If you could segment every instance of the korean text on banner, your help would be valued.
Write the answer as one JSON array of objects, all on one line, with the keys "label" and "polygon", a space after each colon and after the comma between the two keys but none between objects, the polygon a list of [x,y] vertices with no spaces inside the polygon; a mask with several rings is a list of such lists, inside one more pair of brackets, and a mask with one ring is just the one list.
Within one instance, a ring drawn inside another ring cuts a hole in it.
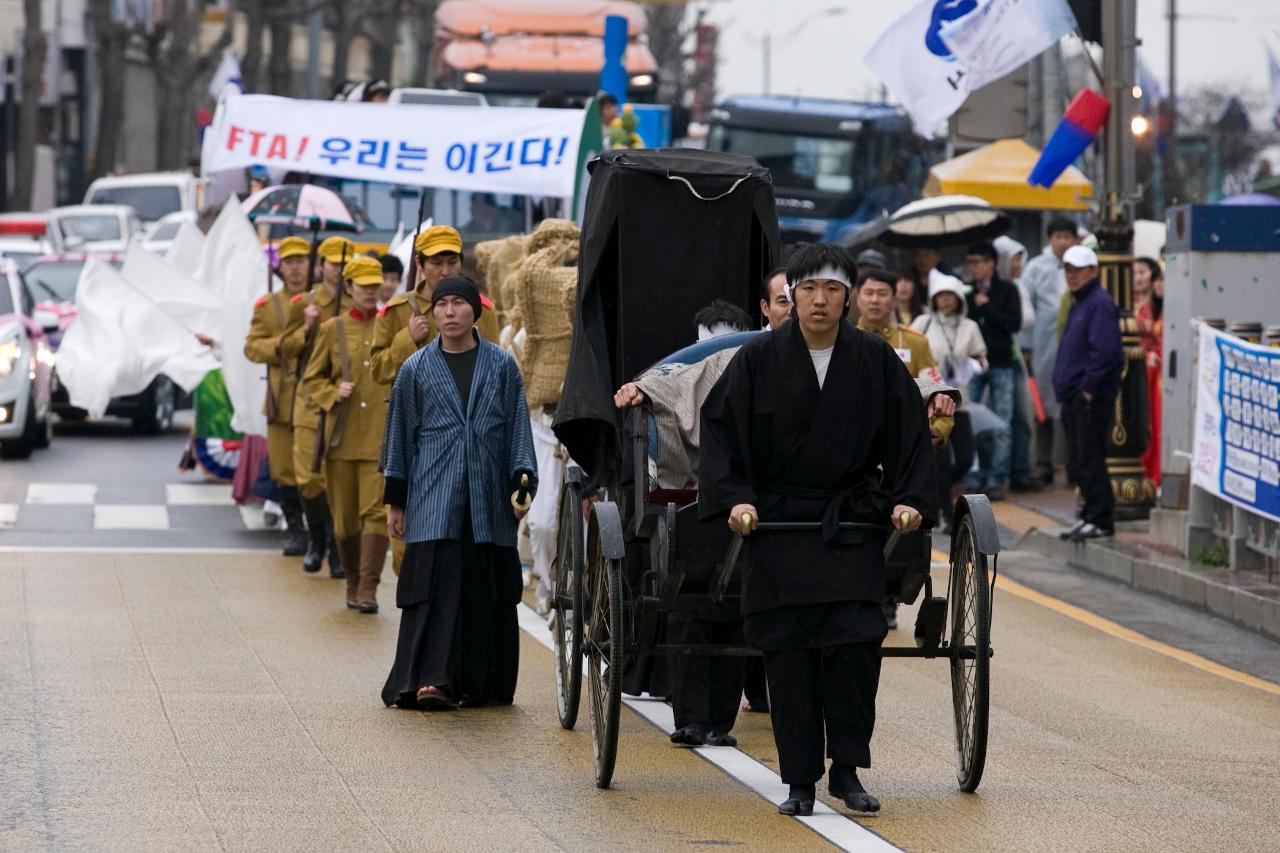
[{"label": "korean text on banner", "polygon": [[573,196],[584,114],[579,110],[360,103],[292,99],[261,95],[231,95],[220,104],[203,151],[203,169],[205,174],[260,165],[306,173],[399,184],[471,191],[563,197]]},{"label": "korean text on banner", "polygon": [[1199,323],[1200,348],[1194,430],[1192,484],[1249,511],[1280,521],[1280,355],[1280,350],[1248,343]]},{"label": "korean text on banner", "polygon": [[941,39],[967,72],[964,82],[967,91],[974,91],[1009,74],[1052,46],[1075,29],[1076,20],[1065,0],[990,0],[976,12],[957,20],[944,22],[940,29]]}]

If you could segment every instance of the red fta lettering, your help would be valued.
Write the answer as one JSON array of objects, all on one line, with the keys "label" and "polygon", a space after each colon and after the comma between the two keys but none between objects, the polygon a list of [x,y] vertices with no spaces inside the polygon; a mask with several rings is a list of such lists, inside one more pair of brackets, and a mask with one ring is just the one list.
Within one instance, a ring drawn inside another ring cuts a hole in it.
[{"label": "red fta lettering", "polygon": [[244,130],[238,126],[232,125],[229,130],[227,144],[227,150],[233,150],[239,144],[242,139],[244,134]]},{"label": "red fta lettering", "polygon": [[262,131],[250,131],[249,133],[251,140],[250,154],[257,157],[261,141],[266,134]]},{"label": "red fta lettering", "polygon": [[309,142],[309,137],[305,136],[301,138],[295,160],[301,160]]},{"label": "red fta lettering", "polygon": [[286,137],[281,134],[276,134],[272,136],[269,148],[265,156],[268,159],[287,159],[287,148]]}]

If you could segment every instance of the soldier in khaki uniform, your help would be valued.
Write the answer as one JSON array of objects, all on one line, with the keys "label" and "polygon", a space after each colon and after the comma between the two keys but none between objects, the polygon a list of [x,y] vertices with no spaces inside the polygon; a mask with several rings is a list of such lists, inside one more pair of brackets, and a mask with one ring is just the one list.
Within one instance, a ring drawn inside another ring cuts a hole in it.
[{"label": "soldier in khaki uniform", "polygon": [[[400,368],[408,358],[435,338],[438,332],[431,309],[431,299],[436,285],[445,277],[460,275],[463,261],[463,242],[458,230],[448,226],[433,226],[420,233],[415,241],[417,280],[414,292],[397,294],[386,303],[379,312],[375,327],[371,363],[373,378],[387,386],[385,392],[388,397]],[[482,312],[476,328],[486,340],[498,344],[500,333],[492,301],[481,295]],[[402,540],[392,540],[393,570],[398,575],[405,547]]]},{"label": "soldier in khaki uniform", "polygon": [[[864,274],[857,287],[856,306],[859,313],[858,328],[881,337],[893,347],[913,377],[930,379],[941,383],[941,374],[925,336],[899,323],[895,311],[896,276],[884,270],[871,270]],[[954,416],[934,414],[929,417],[930,432],[935,449],[947,442],[954,424]],[[883,604],[886,619],[891,629],[897,629],[897,601],[887,597]]]},{"label": "soldier in khaki uniform", "polygon": [[326,439],[323,449],[327,496],[339,552],[346,568],[347,606],[366,614],[378,612],[376,592],[388,549],[386,514],[383,502],[384,481],[378,466],[387,413],[386,388],[373,379],[369,365],[379,291],[383,283],[381,265],[375,258],[361,257],[347,262],[343,271],[353,306],[340,316],[324,320],[320,325],[303,380],[303,391],[324,415]]},{"label": "soldier in khaki uniform", "polygon": [[290,299],[305,291],[310,245],[305,239],[291,236],[281,241],[278,247],[279,273],[284,282],[284,288],[261,298],[256,303],[244,350],[245,355],[251,362],[267,365],[267,396],[265,407],[268,423],[268,456],[270,475],[279,487],[281,509],[288,525],[282,553],[287,556],[301,556],[307,551],[307,538],[303,520],[303,507],[294,471],[292,413],[297,375],[296,364],[284,356],[282,345],[287,325]]},{"label": "soldier in khaki uniform", "polygon": [[[304,571],[317,572],[328,552],[331,578],[344,577],[341,556],[335,545],[329,508],[325,496],[325,479],[323,465],[316,471],[313,462],[316,449],[316,434],[320,410],[309,397],[303,384],[298,384],[293,407],[293,449],[294,471],[308,525],[309,545],[304,560]],[[342,268],[344,261],[355,257],[354,244],[346,238],[330,237],[322,242],[317,250],[321,272],[321,282],[306,292],[295,295],[290,304],[288,322],[281,346],[284,357],[292,362],[299,379],[306,368],[321,321],[339,314],[350,300],[343,299]]]}]

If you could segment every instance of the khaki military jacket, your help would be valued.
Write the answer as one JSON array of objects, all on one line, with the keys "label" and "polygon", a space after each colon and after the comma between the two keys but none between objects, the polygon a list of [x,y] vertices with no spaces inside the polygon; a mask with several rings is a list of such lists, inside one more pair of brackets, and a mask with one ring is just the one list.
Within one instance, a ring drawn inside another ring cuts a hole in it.
[{"label": "khaki military jacket", "polygon": [[[878,329],[872,329],[860,318],[858,328],[871,334],[877,334],[894,348],[913,378],[941,382],[941,375],[926,336],[894,321]],[[954,416],[935,416],[930,418],[930,428],[936,443],[947,441],[954,426]]]},{"label": "khaki military jacket", "polygon": [[296,364],[285,358],[282,348],[283,339],[288,325],[289,300],[295,296],[285,289],[262,297],[256,302],[249,331],[245,341],[244,354],[249,361],[267,365],[267,396],[263,407],[269,423],[287,426],[291,425],[293,403],[297,377]]},{"label": "khaki military jacket", "polygon": [[[310,291],[297,294],[290,301],[286,328],[281,341],[281,353],[296,375],[300,376],[305,369],[321,323],[335,314],[334,296],[322,285],[317,285]],[[318,423],[319,408],[307,396],[305,389],[300,383],[296,389],[293,407],[293,423],[295,427],[308,427],[314,429]],[[314,303],[320,313],[319,320],[309,336],[305,329],[305,308]],[[336,309],[340,312],[350,301],[340,294],[341,306]]]},{"label": "khaki military jacket", "polygon": [[[353,307],[339,317],[327,319],[320,324],[303,379],[302,391],[319,410],[325,411],[329,459],[375,461],[379,459],[385,426],[387,409],[387,387],[374,380],[371,372],[370,355],[376,314],[371,310],[367,315]],[[352,381],[355,387],[352,395],[342,402],[338,400],[338,386],[345,381]],[[344,340],[347,371],[344,373]]]}]

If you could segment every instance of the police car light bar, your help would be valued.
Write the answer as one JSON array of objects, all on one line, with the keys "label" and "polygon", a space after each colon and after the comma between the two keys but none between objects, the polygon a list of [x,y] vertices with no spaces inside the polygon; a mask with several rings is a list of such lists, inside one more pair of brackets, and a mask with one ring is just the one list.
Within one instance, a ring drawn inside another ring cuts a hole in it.
[{"label": "police car light bar", "polygon": [[35,237],[43,237],[47,232],[47,223],[42,220],[28,220],[12,219],[8,220],[0,219],[0,235],[19,235]]}]

